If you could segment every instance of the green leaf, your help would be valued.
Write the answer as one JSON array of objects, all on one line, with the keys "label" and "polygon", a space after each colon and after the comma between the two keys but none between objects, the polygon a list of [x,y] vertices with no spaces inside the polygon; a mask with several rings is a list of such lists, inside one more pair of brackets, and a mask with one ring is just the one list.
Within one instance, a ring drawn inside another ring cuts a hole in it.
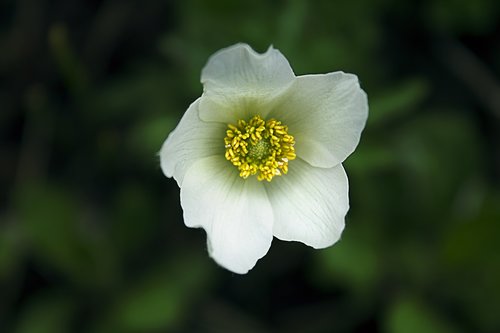
[{"label": "green leaf", "polygon": [[19,261],[20,259],[22,248],[21,237],[19,228],[12,224],[7,224],[3,225],[0,225],[0,281],[8,278],[14,275],[20,263]]},{"label": "green leaf", "polygon": [[124,291],[109,313],[98,332],[110,331],[117,332],[142,332],[172,329],[181,323],[189,314],[189,308],[194,300],[200,297],[206,289],[212,279],[212,270],[205,264],[209,262],[208,257],[184,255],[178,257],[168,265],[164,265],[157,267],[130,285],[128,290]]},{"label": "green leaf", "polygon": [[446,319],[439,314],[433,311],[433,309],[426,304],[416,299],[409,297],[405,297],[395,301],[389,309],[387,315],[385,324],[386,326],[385,332],[392,333],[456,333],[461,332]]},{"label": "green leaf", "polygon": [[156,117],[142,121],[134,128],[130,136],[130,145],[137,154],[146,158],[149,156],[149,160],[153,163],[157,165],[159,164],[158,159],[154,159],[168,135],[174,128],[178,119],[170,114],[166,114],[160,117]]},{"label": "green leaf", "polygon": [[377,282],[381,272],[382,267],[377,247],[375,242],[362,234],[362,231],[357,228],[352,227],[344,233],[342,238],[338,243],[331,247],[323,250],[316,255],[315,275],[319,278],[321,283],[328,283],[335,282],[345,285],[352,290],[358,292],[364,292],[371,289]]},{"label": "green leaf", "polygon": [[53,292],[49,294],[45,294],[32,297],[27,305],[20,314],[18,322],[14,331],[16,333],[63,333],[71,331],[70,326],[74,311],[74,306],[67,298],[56,293]]},{"label": "green leaf", "polygon": [[428,84],[424,79],[415,78],[386,89],[386,90],[378,95],[370,96],[370,112],[367,127],[378,126],[403,116],[417,109],[418,105],[423,99],[427,97],[429,89]]},{"label": "green leaf", "polygon": [[112,276],[114,267],[111,257],[111,250],[105,246],[105,241],[96,233],[91,235],[86,228],[86,222],[82,217],[77,201],[70,193],[49,185],[24,187],[18,195],[17,210],[21,223],[21,227],[28,240],[29,245],[36,260],[45,267],[62,274],[78,284],[85,285],[95,283],[106,283]]},{"label": "green leaf", "polygon": [[445,270],[446,275],[441,278],[447,281],[447,288],[441,292],[448,294],[459,305],[469,318],[473,322],[485,332],[494,332],[500,325],[500,318],[497,313],[500,306],[500,264],[500,254],[498,250],[498,241],[500,237],[500,209],[499,204],[500,198],[499,194],[487,193],[479,212],[471,218],[456,224],[454,228],[445,234],[442,244],[442,256],[440,264]]},{"label": "green leaf", "polygon": [[132,258],[144,252],[140,250],[145,248],[155,232],[154,226],[157,221],[155,213],[156,209],[155,203],[155,199],[148,190],[137,184],[126,183],[115,190],[111,221],[111,225],[112,231],[111,235],[113,245],[120,254],[122,258]]}]

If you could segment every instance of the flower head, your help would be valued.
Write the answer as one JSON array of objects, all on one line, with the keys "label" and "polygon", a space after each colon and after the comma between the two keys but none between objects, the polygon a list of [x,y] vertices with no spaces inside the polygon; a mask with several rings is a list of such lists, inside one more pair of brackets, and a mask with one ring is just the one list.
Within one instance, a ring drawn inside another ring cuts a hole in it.
[{"label": "flower head", "polygon": [[355,75],[337,72],[320,75],[295,76],[286,58],[277,50],[270,47],[265,54],[258,54],[246,44],[237,44],[213,54],[203,69],[201,79],[204,89],[202,96],[192,103],[176,128],[167,138],[160,151],[161,167],[167,177],[174,177],[181,190],[181,201],[186,227],[202,227],[206,231],[209,255],[220,265],[234,272],[242,274],[248,272],[269,249],[274,236],[282,240],[302,242],[315,248],[326,248],[338,241],[345,225],[345,216],[349,208],[348,191],[348,179],[341,163],[352,153],[357,145],[368,114],[367,98]]}]

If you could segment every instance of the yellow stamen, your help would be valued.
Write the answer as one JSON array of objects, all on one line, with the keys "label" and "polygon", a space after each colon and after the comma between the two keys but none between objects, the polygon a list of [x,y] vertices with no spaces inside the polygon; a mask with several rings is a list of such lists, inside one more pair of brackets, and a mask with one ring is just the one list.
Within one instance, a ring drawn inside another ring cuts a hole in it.
[{"label": "yellow stamen", "polygon": [[288,162],[296,158],[294,146],[295,142],[294,137],[288,133],[288,127],[275,119],[271,119],[266,122],[257,114],[247,122],[243,120],[238,120],[237,125],[229,124],[224,141],[226,151],[225,158],[238,168],[241,177],[245,179],[252,175],[257,175],[259,181],[265,180],[270,182],[274,176],[280,176],[288,172]]}]

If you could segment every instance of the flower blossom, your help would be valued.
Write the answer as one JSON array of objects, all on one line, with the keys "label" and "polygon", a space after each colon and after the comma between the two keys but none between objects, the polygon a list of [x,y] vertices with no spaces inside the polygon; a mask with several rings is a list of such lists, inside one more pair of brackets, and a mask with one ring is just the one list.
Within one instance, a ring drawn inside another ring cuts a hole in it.
[{"label": "flower blossom", "polygon": [[339,72],[317,75],[296,76],[283,54],[271,47],[263,54],[257,53],[247,44],[237,44],[214,53],[202,71],[203,94],[189,106],[176,128],[169,134],[160,151],[161,168],[167,177],[173,177],[179,186],[185,225],[206,230],[209,255],[220,265],[236,273],[245,274],[269,251],[273,237],[287,241],[298,241],[317,249],[330,246],[339,240],[345,224],[345,217],[349,207],[347,176],[341,163],[353,152],[358,143],[368,115],[367,96],[361,88],[355,75]]}]

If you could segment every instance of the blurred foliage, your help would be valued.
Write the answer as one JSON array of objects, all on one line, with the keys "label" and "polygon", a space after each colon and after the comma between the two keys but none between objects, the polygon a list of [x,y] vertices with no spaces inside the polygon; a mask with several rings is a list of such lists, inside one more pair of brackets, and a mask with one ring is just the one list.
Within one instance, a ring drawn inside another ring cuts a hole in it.
[{"label": "blurred foliage", "polygon": [[[500,332],[500,152],[500,2],[493,0],[425,0],[421,1],[369,0],[307,1],[303,0],[249,1],[215,0],[156,1],[118,0],[67,1],[7,0],[0,4],[0,285],[0,331],[20,333],[67,332],[387,332],[391,333],[436,332]],[[320,252],[299,244],[275,241],[271,250],[247,276],[237,276],[217,267],[207,255],[204,232],[183,227],[177,184],[162,175],[156,155],[162,143],[192,101],[201,94],[200,71],[212,52],[237,42],[247,42],[260,52],[272,44],[286,55],[297,75],[341,70],[357,74],[370,100],[370,116],[358,150],[345,162],[350,178],[351,207],[342,241]]]}]

